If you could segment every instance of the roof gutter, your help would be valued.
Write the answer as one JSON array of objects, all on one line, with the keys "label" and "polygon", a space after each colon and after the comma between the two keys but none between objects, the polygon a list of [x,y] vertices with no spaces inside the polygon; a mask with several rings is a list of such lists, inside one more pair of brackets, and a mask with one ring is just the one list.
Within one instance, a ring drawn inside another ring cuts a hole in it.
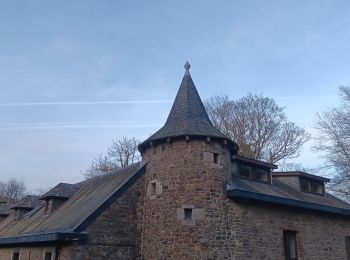
[{"label": "roof gutter", "polygon": [[303,209],[310,210],[339,215],[346,216],[350,216],[350,210],[346,209],[329,206],[297,200],[285,198],[269,195],[242,190],[236,189],[227,190],[227,196],[236,199],[241,199],[251,201],[256,201],[274,204],[284,206]]},{"label": "roof gutter", "polygon": [[31,234],[19,236],[9,237],[0,238],[0,247],[2,246],[6,246],[16,244],[26,244],[43,243],[58,242],[79,241],[86,241],[87,239],[87,233],[64,232],[63,232],[53,232],[51,233],[47,233]]}]

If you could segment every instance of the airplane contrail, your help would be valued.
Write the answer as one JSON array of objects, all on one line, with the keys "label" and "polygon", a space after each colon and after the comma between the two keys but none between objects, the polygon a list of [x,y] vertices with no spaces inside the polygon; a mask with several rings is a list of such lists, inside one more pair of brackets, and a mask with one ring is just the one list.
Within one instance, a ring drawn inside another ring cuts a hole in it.
[{"label": "airplane contrail", "polygon": [[335,95],[317,95],[313,96],[276,96],[272,97],[275,99],[279,99],[296,100],[301,100],[318,99],[330,99],[337,98],[337,96]]},{"label": "airplane contrail", "polygon": [[0,130],[33,130],[48,129],[52,129],[83,128],[139,128],[154,127],[158,127],[162,125],[158,123],[149,123],[145,124],[141,123],[121,122],[52,122],[50,123],[39,123],[17,124],[0,124]]},{"label": "airplane contrail", "polygon": [[6,107],[25,106],[49,106],[70,105],[100,105],[121,104],[143,104],[164,103],[170,103],[174,100],[126,100],[124,101],[81,101],[61,102],[29,102],[9,103],[0,103],[0,107]]}]

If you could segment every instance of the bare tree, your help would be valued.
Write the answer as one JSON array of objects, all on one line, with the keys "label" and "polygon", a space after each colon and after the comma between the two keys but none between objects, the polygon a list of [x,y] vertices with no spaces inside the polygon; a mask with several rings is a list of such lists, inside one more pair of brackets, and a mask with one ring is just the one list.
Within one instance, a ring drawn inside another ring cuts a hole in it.
[{"label": "bare tree", "polygon": [[140,160],[140,155],[138,151],[138,145],[140,141],[133,137],[131,138],[125,137],[121,137],[123,138],[118,140],[113,141],[112,145],[109,147],[108,152],[109,157],[112,162],[116,165],[120,167],[124,167],[136,162]]},{"label": "bare tree", "polygon": [[114,141],[107,151],[107,155],[100,154],[99,157],[93,160],[89,168],[83,171],[83,174],[86,179],[89,179],[94,177],[100,175],[113,172],[119,168],[127,166],[140,160],[140,155],[137,148],[140,141],[133,137],[131,138],[126,137],[122,137],[122,139],[118,139]]},{"label": "bare tree", "polygon": [[1,197],[6,200],[6,202],[10,203],[14,203],[16,202],[23,197],[26,193],[27,188],[23,180],[18,180],[14,178],[12,178],[7,182],[0,182],[0,197]]},{"label": "bare tree", "polygon": [[84,171],[83,170],[83,174],[86,179],[90,179],[97,176],[108,173],[110,173],[119,168],[118,166],[111,162],[110,158],[108,156],[104,156],[101,154],[100,153],[99,157],[94,159],[91,164],[89,168]]},{"label": "bare tree", "polygon": [[331,108],[321,114],[317,114],[317,120],[316,127],[320,134],[315,138],[316,140],[314,147],[315,150],[321,152],[326,163],[326,167],[334,173],[334,177],[329,187],[332,190],[337,193],[350,199],[350,87],[340,87],[339,89],[342,102],[338,107]]},{"label": "bare tree", "polygon": [[[276,171],[299,171],[314,174],[320,175],[321,172],[321,175],[325,175],[325,174],[326,173],[322,172],[322,168],[318,167],[316,167],[312,168],[303,166],[301,163],[295,163],[289,162],[285,160],[281,160],[278,164],[278,170]],[[328,176],[324,176],[326,177]]]},{"label": "bare tree", "polygon": [[295,123],[288,121],[284,112],[284,108],[277,105],[273,99],[259,95],[248,94],[248,95],[236,100],[231,100],[226,96],[215,96],[205,101],[205,105],[209,116],[214,125],[238,144],[240,148],[240,154],[247,157],[267,161],[271,163],[275,163],[283,159],[293,158],[297,157],[303,144],[310,139],[310,135],[302,128],[298,127]]}]

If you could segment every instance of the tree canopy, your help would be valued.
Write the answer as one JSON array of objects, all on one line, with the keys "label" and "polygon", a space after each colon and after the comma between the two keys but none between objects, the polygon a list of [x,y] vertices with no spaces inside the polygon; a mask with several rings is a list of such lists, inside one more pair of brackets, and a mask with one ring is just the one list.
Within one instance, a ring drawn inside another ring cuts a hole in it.
[{"label": "tree canopy", "polygon": [[350,198],[350,87],[340,87],[339,91],[341,99],[341,104],[336,107],[330,108],[325,112],[317,114],[317,119],[316,128],[318,129],[319,133],[316,138],[314,149],[322,154],[326,164],[326,168],[334,170],[334,177],[329,187],[335,192],[348,198]]},{"label": "tree canopy", "polygon": [[5,202],[11,203],[15,203],[16,202],[24,196],[26,195],[27,188],[23,180],[18,180],[12,177],[9,181],[5,182],[0,182],[0,199],[5,200]]},{"label": "tree canopy", "polygon": [[215,96],[205,101],[205,105],[209,116],[214,125],[239,145],[240,149],[239,153],[244,156],[265,161],[272,163],[285,159],[297,157],[303,144],[310,139],[310,135],[302,128],[291,122],[287,118],[284,112],[284,108],[277,105],[274,99],[259,95],[249,94],[236,100],[232,100],[227,96]]},{"label": "tree canopy", "polygon": [[140,155],[137,148],[140,141],[133,137],[129,138],[130,137],[122,137],[121,139],[117,139],[113,141],[111,145],[107,150],[107,155],[100,154],[99,157],[95,158],[92,162],[89,168],[84,171],[83,170],[83,174],[86,179],[89,179],[99,175],[112,172],[118,169],[118,168],[127,166],[140,160]]}]

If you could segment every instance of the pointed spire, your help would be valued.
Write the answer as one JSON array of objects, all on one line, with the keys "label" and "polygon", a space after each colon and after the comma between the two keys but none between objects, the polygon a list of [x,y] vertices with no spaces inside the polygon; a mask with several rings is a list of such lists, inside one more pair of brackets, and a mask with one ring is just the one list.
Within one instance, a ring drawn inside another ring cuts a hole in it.
[{"label": "pointed spire", "polygon": [[200,137],[206,140],[209,137],[225,140],[232,143],[232,141],[213,126],[210,120],[189,72],[190,66],[188,61],[184,64],[185,72],[179,89],[169,115],[164,126],[144,142],[140,144],[139,149],[143,150],[144,147],[151,142],[154,143],[160,142],[163,140],[169,140],[174,138],[183,136],[188,137]]},{"label": "pointed spire", "polygon": [[190,75],[190,74],[189,70],[191,66],[189,62],[187,60],[186,63],[184,65],[185,71],[185,75]]}]

